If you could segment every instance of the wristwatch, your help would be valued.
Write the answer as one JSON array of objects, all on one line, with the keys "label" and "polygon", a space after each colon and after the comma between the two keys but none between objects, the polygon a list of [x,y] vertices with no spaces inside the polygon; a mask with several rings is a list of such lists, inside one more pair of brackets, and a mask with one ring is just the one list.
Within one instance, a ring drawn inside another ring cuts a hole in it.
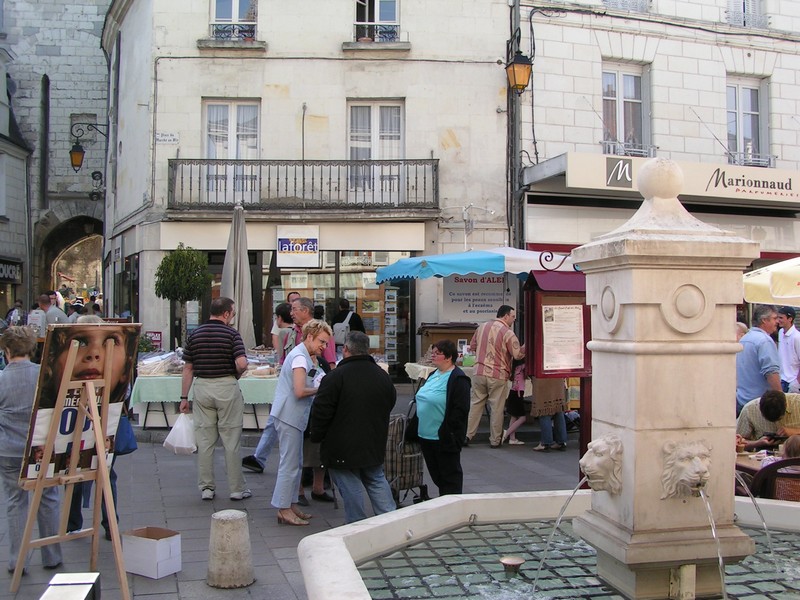
[{"label": "wristwatch", "polygon": [[180,396],[180,400],[188,400],[188,396]]}]

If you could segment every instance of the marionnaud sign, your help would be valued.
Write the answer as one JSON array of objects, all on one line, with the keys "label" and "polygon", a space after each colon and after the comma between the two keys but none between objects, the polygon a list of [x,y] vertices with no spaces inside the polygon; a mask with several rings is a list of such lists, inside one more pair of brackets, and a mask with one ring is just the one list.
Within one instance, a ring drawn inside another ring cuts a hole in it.
[{"label": "marionnaud sign", "polygon": [[319,226],[277,226],[277,268],[290,267],[318,268],[320,264],[319,251]]},{"label": "marionnaud sign", "polygon": [[[783,202],[795,204],[800,200],[800,183],[794,184],[800,175],[797,171],[716,163],[700,163],[675,161],[683,171],[684,183],[681,196],[709,197],[760,201],[779,205]],[[638,191],[637,182],[638,169],[649,159],[644,158],[570,152],[550,160],[558,163],[565,172],[566,188]],[[551,176],[556,174],[547,169],[546,162],[536,166]]]}]

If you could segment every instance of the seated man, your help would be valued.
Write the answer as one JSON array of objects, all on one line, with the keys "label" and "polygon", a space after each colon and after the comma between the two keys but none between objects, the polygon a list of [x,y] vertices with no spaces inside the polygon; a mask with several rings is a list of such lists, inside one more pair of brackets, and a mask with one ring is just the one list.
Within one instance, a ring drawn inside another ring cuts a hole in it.
[{"label": "seated man", "polygon": [[781,391],[769,390],[764,393],[761,398],[750,401],[743,408],[737,421],[737,428],[736,433],[749,441],[746,445],[746,450],[752,450],[774,446],[778,443],[773,439],[777,436],[789,436],[800,432],[800,394],[785,394]]}]

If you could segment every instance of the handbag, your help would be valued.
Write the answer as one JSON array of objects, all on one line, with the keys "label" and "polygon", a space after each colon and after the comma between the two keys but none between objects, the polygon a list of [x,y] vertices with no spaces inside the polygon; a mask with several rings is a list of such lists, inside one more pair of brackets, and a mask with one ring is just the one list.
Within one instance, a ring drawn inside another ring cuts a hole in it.
[{"label": "handbag", "polygon": [[114,455],[126,455],[131,453],[138,449],[137,443],[132,426],[126,413],[123,412],[120,416],[114,440]]},{"label": "handbag", "polygon": [[406,419],[406,424],[404,434],[404,442],[414,442],[419,440],[418,432],[419,424],[419,420],[416,408],[416,400],[413,398],[409,405],[408,413]]}]

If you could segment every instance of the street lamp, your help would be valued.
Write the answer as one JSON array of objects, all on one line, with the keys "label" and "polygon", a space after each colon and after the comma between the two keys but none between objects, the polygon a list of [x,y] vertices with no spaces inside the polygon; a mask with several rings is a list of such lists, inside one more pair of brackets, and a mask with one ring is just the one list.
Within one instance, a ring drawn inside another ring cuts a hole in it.
[{"label": "street lamp", "polygon": [[[83,147],[80,143],[80,139],[90,131],[95,131],[107,139],[108,138],[107,131],[107,125],[103,125],[95,123],[86,123],[78,122],[71,125],[70,134],[76,139],[69,153],[71,166],[76,173],[80,171],[83,161],[85,155],[85,151]],[[102,126],[106,131],[100,130]]]},{"label": "street lamp", "polygon": [[532,69],[532,62],[526,55],[522,54],[521,50],[517,49],[513,59],[509,61],[505,68],[508,80],[509,87],[519,95],[526,89],[530,80]]}]

